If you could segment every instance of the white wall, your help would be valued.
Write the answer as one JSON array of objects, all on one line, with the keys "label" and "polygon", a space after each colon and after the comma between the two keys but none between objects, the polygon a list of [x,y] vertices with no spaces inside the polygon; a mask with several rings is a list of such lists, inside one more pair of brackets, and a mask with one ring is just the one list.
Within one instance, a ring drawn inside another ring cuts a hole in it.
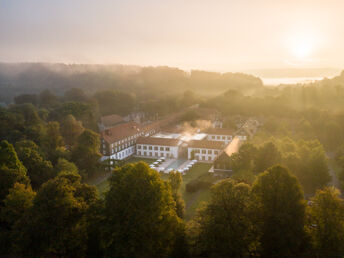
[{"label": "white wall", "polygon": [[222,135],[208,134],[207,136],[207,140],[212,141],[221,141],[226,143],[227,144],[232,141],[232,136],[230,135]]},{"label": "white wall", "polygon": [[[201,148],[196,148],[188,147],[188,159],[191,160],[192,158],[192,151],[195,151],[195,158],[195,159],[206,162],[210,162],[214,161],[216,157],[220,154],[220,150],[211,149]],[[197,150],[198,151],[199,149],[199,153],[196,153]],[[204,154],[203,152],[205,151],[206,153]],[[216,153],[217,151],[217,155]]]},{"label": "white wall", "polygon": [[[163,157],[178,158],[178,151],[179,147],[177,146],[171,146],[155,145],[141,144],[137,144],[136,147],[136,154],[137,156],[152,157]],[[155,150],[155,147],[159,148],[157,149],[159,150]],[[170,148],[169,149],[167,152],[166,148]],[[151,147],[152,149],[150,150],[149,148]],[[141,148],[138,147],[141,146]],[[146,147],[146,149],[143,148]],[[160,149],[163,148],[163,150]]]}]

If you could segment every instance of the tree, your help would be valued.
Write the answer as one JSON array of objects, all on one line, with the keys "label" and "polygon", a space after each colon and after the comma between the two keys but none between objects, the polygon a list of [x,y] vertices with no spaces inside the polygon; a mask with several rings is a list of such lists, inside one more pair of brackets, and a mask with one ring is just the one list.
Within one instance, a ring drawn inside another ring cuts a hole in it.
[{"label": "tree", "polygon": [[65,140],[66,144],[73,146],[76,142],[77,139],[81,134],[84,130],[84,129],[81,122],[76,120],[73,115],[69,114],[63,120],[61,124],[61,133]]},{"label": "tree", "polygon": [[13,146],[6,141],[1,141],[0,144],[0,203],[5,197],[9,192],[9,189],[13,188],[14,183],[18,182],[26,185],[30,184],[26,174],[26,169],[23,165],[18,158],[17,154]]},{"label": "tree", "polygon": [[173,198],[176,203],[176,209],[177,215],[181,218],[185,217],[184,216],[185,208],[185,204],[179,192],[181,184],[182,184],[182,176],[179,172],[175,171],[171,171],[169,174],[169,184],[170,182]]},{"label": "tree", "polygon": [[211,191],[211,200],[199,213],[197,221],[198,223],[198,240],[197,242],[199,255],[202,257],[247,257],[254,254],[257,244],[257,238],[254,229],[254,225],[251,216],[250,186],[243,183],[236,183],[233,179],[228,179],[222,181],[214,186]]},{"label": "tree", "polygon": [[255,204],[257,224],[261,235],[260,239],[262,250],[261,256],[266,257],[299,257],[307,247],[307,237],[304,229],[305,221],[305,202],[301,188],[295,176],[291,175],[287,168],[277,165],[260,174],[257,179],[252,188],[253,200]]},{"label": "tree", "polygon": [[99,153],[100,145],[99,135],[92,131],[87,128],[78,138],[76,146],[72,151],[72,161],[76,164],[80,171],[82,175],[86,176],[92,174],[96,172],[100,165],[99,161],[101,154]]},{"label": "tree", "polygon": [[46,160],[40,155],[38,146],[34,142],[25,140],[16,143],[16,148],[19,158],[27,169],[27,173],[31,181],[31,184],[34,189],[38,189],[40,186],[42,184],[55,176],[51,162]]},{"label": "tree", "polygon": [[39,95],[39,105],[44,108],[51,108],[58,104],[58,100],[56,96],[49,90],[43,90]]},{"label": "tree", "polygon": [[3,206],[0,210],[0,229],[1,227],[0,236],[0,254],[3,256],[8,256],[11,252],[11,243],[12,239],[11,234],[14,226],[16,222],[24,216],[27,210],[29,210],[32,205],[35,194],[30,187],[19,183],[15,183],[13,187],[9,191],[9,193],[6,197],[3,202]]},{"label": "tree", "polygon": [[258,173],[265,171],[268,168],[279,163],[281,160],[281,154],[274,143],[272,142],[268,142],[258,149],[257,154],[254,161],[255,167],[255,172]]},{"label": "tree", "polygon": [[318,257],[342,257],[344,254],[344,201],[340,197],[340,192],[336,189],[332,187],[329,187],[322,190],[318,190],[315,195],[311,200],[312,202],[308,209],[309,219],[308,228],[312,237],[315,251]]},{"label": "tree", "polygon": [[61,158],[59,158],[57,163],[55,167],[55,172],[57,175],[62,172],[66,172],[74,174],[78,174],[78,169],[74,163],[70,162],[65,159]]},{"label": "tree", "polygon": [[40,257],[64,256],[77,257],[84,257],[87,247],[87,236],[85,216],[89,206],[97,201],[96,189],[80,182],[81,178],[79,175],[65,172],[43,184],[34,199],[33,205],[27,213],[16,225],[14,230],[15,242],[15,249],[19,254],[25,254],[25,256]]},{"label": "tree", "polygon": [[50,122],[47,124],[46,143],[46,148],[50,150],[55,150],[59,147],[63,146],[64,142],[60,132],[60,125],[58,122],[54,121],[55,122]]},{"label": "tree", "polygon": [[182,229],[182,224],[176,213],[175,203],[173,200],[171,189],[168,183],[161,180],[159,175],[155,170],[151,169],[144,162],[133,164],[128,164],[115,170],[110,179],[110,188],[105,197],[104,224],[103,222],[102,233],[103,244],[106,256],[128,257],[166,257],[171,252]]},{"label": "tree", "polygon": [[85,102],[89,99],[88,98],[82,89],[78,88],[72,88],[66,91],[65,90],[64,96],[64,100],[67,101]]}]

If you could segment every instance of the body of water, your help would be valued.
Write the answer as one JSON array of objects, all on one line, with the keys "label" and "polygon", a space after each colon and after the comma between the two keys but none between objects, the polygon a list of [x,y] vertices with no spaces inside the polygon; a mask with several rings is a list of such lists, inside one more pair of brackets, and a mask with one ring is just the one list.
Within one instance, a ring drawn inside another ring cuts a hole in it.
[{"label": "body of water", "polygon": [[265,86],[277,86],[281,84],[290,84],[288,85],[294,84],[305,83],[309,83],[321,80],[325,77],[287,77],[283,78],[261,78]]}]

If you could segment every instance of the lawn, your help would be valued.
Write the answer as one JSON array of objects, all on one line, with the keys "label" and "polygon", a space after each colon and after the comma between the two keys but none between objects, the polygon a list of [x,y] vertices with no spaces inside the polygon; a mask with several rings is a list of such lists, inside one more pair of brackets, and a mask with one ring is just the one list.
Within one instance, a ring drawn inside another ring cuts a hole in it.
[{"label": "lawn", "polygon": [[201,190],[193,193],[188,193],[186,190],[186,184],[195,179],[202,177],[203,180],[211,182],[212,180],[212,175],[208,172],[211,167],[211,164],[203,163],[197,163],[191,170],[187,172],[185,176],[183,176],[183,183],[181,187],[181,191],[182,197],[185,202],[185,219],[188,220],[192,218],[197,210],[203,202],[207,202],[210,197],[210,189]]}]

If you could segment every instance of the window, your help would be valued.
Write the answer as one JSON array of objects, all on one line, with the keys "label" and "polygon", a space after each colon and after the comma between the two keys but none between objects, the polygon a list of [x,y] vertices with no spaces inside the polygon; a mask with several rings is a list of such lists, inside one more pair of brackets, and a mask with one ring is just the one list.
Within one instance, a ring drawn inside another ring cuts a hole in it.
[{"label": "window", "polygon": [[158,146],[157,148],[155,145],[154,150],[158,150]]},{"label": "window", "polygon": [[212,150],[208,150],[208,154],[212,154]]},{"label": "window", "polygon": [[200,149],[194,149],[195,154],[196,153],[200,153]]},{"label": "window", "polygon": [[217,140],[220,140],[220,136],[217,136]]},{"label": "window", "polygon": [[147,146],[143,146],[143,149],[146,150],[147,150]]},{"label": "window", "polygon": [[149,156],[152,156],[152,152],[149,152]]},{"label": "window", "polygon": [[141,149],[141,145],[137,145],[137,149]]},{"label": "window", "polygon": [[214,152],[215,155],[218,155],[218,151],[216,149]]},{"label": "window", "polygon": [[211,161],[211,156],[208,156],[208,161]]},{"label": "window", "polygon": [[170,148],[168,147],[166,147],[166,151],[170,151]]},{"label": "window", "polygon": [[212,139],[215,139],[215,136],[212,136]]},{"label": "window", "polygon": [[158,157],[158,152],[155,152],[155,156]]},{"label": "window", "polygon": [[206,150],[202,150],[202,154],[206,154]]},{"label": "window", "polygon": [[144,152],[144,156],[147,156],[147,152]]},{"label": "window", "polygon": [[164,151],[164,147],[160,147],[160,151]]},{"label": "window", "polygon": [[224,136],[222,136],[222,140],[225,140],[226,137]]},{"label": "window", "polygon": [[137,155],[141,155],[141,151],[136,152],[139,154]]},{"label": "window", "polygon": [[152,146],[149,146],[149,150],[152,150]]}]

